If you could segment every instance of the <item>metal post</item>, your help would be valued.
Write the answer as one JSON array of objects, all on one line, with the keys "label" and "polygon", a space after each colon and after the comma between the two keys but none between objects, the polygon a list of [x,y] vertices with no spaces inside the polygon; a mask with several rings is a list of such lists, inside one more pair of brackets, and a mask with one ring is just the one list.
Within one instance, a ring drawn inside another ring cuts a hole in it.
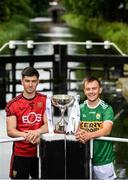
[{"label": "metal post", "polygon": [[4,109],[6,104],[6,92],[5,89],[6,91],[7,81],[7,75],[5,67],[5,63],[1,63],[0,66],[0,109]]},{"label": "metal post", "polygon": [[93,151],[93,139],[91,139],[90,142],[90,153],[89,166],[89,174],[90,178],[88,179],[92,180],[92,165]]},{"label": "metal post", "polygon": [[68,63],[66,58],[67,52],[67,45],[61,45],[60,48],[60,58],[61,56],[60,60],[61,58],[60,65],[61,76],[62,82],[61,80],[60,85],[61,93],[66,94],[67,94],[67,63]]},{"label": "metal post", "polygon": [[[60,45],[56,44],[55,46],[54,44],[54,54],[53,69],[53,94],[57,94],[61,93],[60,84]],[[61,113],[60,112],[58,108],[54,108],[54,115],[58,115],[57,116]]]},{"label": "metal post", "polygon": [[[33,40],[28,40],[27,43],[28,52],[29,56],[33,56],[34,52],[34,47],[35,49]],[[29,64],[32,68],[34,66],[34,62],[31,61],[31,58]]]},{"label": "metal post", "polygon": [[39,161],[38,165],[39,167],[38,166],[39,170],[39,179],[41,179],[41,163],[40,150],[40,145],[38,143],[37,148],[37,156]]},{"label": "metal post", "polygon": [[66,57],[67,45],[60,45],[56,44],[58,45],[54,45],[54,56],[53,71],[53,91],[54,95],[56,92],[57,94],[60,93],[67,94],[67,62]]},{"label": "metal post", "polygon": [[103,65],[104,69],[104,78],[105,80],[109,80],[110,76],[109,78],[109,68],[108,64],[105,64]]},{"label": "metal post", "polygon": [[87,76],[90,76],[92,72],[90,63],[85,63],[85,70],[87,74]]},{"label": "metal post", "polygon": [[60,85],[59,87],[60,83],[60,45],[56,44],[58,45],[54,45],[54,55],[53,70],[53,94],[57,94],[60,93]]},{"label": "metal post", "polygon": [[[16,63],[14,62],[12,62],[11,66],[12,64],[12,96],[15,97],[16,95]],[[17,47],[15,41],[10,41],[9,44],[10,51],[10,55],[15,56]]]}]

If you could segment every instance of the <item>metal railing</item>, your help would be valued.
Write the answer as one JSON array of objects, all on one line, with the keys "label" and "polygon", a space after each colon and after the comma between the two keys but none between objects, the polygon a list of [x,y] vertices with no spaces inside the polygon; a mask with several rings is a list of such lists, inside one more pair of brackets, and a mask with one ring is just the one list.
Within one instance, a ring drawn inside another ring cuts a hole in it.
[{"label": "metal railing", "polygon": [[[19,137],[15,138],[5,137],[7,138],[2,138],[0,139],[0,143],[8,143],[13,142],[26,140],[22,137]],[[39,178],[41,178],[41,163],[40,156],[39,151],[40,153],[39,146],[38,144],[37,147],[37,156],[39,159]]]},{"label": "metal railing", "polygon": [[[123,142],[128,143],[128,138],[124,138],[112,137],[100,137],[95,139],[99,140],[108,141],[119,142]],[[89,177],[90,175],[89,179],[92,180],[92,167],[93,151],[93,140],[94,142],[93,138],[91,141],[90,139],[90,153],[89,168]],[[17,141],[21,141],[25,139],[22,137],[15,138],[11,138],[7,137],[8,138],[2,138],[0,139],[0,143],[5,143]],[[39,168],[39,177],[41,177],[41,169]],[[76,141],[75,137],[71,138],[69,139],[75,141]],[[40,157],[39,154],[39,145],[38,148],[38,157]],[[41,166],[41,161],[39,161],[39,166],[40,168]],[[66,135],[67,137],[71,135]],[[65,137],[65,135],[63,136]],[[73,134],[72,136],[74,136]],[[65,140],[65,138],[63,139]]]},{"label": "metal railing", "polygon": [[9,47],[9,49],[15,49],[17,45],[23,45],[27,46],[28,49],[30,49],[34,48],[34,45],[59,45],[57,44],[62,45],[85,45],[86,47],[86,49],[90,49],[94,46],[104,46],[104,49],[110,49],[108,48],[113,47],[120,55],[124,56],[127,54],[123,53],[123,51],[114,43],[109,41],[99,42],[93,42],[89,40],[88,40],[84,42],[72,42],[68,41],[68,42],[57,41],[53,42],[55,41],[49,42],[34,42],[33,40],[29,40],[25,42],[21,41],[16,41],[12,40],[6,43],[0,48],[0,52],[1,52],[7,47]]},{"label": "metal railing", "polygon": [[21,141],[25,139],[22,137],[12,138],[6,137],[8,138],[2,138],[0,139],[0,143],[6,143],[8,142]]},{"label": "metal railing", "polygon": [[[95,139],[99,140],[108,141],[119,142],[123,142],[127,143],[128,142],[128,138],[124,138],[110,137],[100,137]],[[89,170],[90,180],[92,180],[92,166],[93,152],[93,141],[95,140],[91,139],[90,142],[90,157]]]}]

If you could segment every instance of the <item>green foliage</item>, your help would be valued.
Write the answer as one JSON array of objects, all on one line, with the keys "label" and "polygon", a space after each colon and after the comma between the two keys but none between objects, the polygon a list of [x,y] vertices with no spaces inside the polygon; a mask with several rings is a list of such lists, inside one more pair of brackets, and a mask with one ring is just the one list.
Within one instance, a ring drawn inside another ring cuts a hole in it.
[{"label": "green foliage", "polygon": [[63,0],[62,2],[66,8],[67,10],[67,12],[74,13],[78,15],[81,15],[86,16],[90,18],[91,17],[102,17],[103,19],[110,20],[116,20],[121,17],[118,16],[122,16],[122,15],[121,9],[117,8],[119,7],[121,3],[124,3],[124,7],[123,7],[122,11],[125,12],[125,3],[121,0],[88,0]]},{"label": "green foliage", "polygon": [[35,16],[46,16],[47,14],[47,10],[49,6],[49,1],[47,0],[38,0],[34,1],[36,0],[31,0],[31,6],[35,13]]},{"label": "green foliage", "polygon": [[94,35],[100,38],[98,39],[104,40],[108,40],[115,43],[123,52],[127,54],[128,52],[128,25],[125,23],[114,21],[116,22],[111,22],[111,23],[100,18],[88,18],[82,15],[71,14],[67,14],[63,16],[63,17],[69,26],[79,29],[84,32],[88,31],[89,32],[92,34],[96,34]]},{"label": "green foliage", "polygon": [[29,17],[31,17],[32,16],[34,12],[32,8],[31,7],[31,0],[12,0],[14,1],[10,0],[2,0],[4,1],[0,2],[0,20],[2,21],[6,21],[10,20],[13,15],[23,15]]},{"label": "green foliage", "polygon": [[0,46],[2,46],[2,45],[10,40],[20,39],[21,37],[21,35],[25,35],[27,33],[29,24],[29,18],[33,17],[40,14],[40,15],[44,14],[44,11],[46,11],[48,6],[49,1],[45,0],[41,1],[43,0],[17,0],[3,0],[1,1],[0,2]]},{"label": "green foliage", "polygon": [[76,14],[65,14],[63,17],[64,20],[66,20],[66,22],[69,26],[79,29],[84,30],[85,29],[84,25],[85,23],[84,22],[86,21],[86,17],[85,17],[81,15],[77,16]]},{"label": "green foliage", "polygon": [[20,39],[22,34],[26,35],[24,34],[26,34],[28,30],[27,31],[28,27],[28,19],[25,17],[17,15],[18,16],[13,16],[11,20],[7,22],[3,23],[0,23],[0,46],[2,46],[2,45],[10,40],[15,40]]},{"label": "green foliage", "polygon": [[12,16],[17,15],[22,15],[28,17],[39,16],[46,15],[47,9],[49,5],[49,1],[47,0],[35,0],[37,1],[33,0],[17,0],[19,1],[15,0],[4,0],[0,1],[0,20],[2,21],[6,21],[10,20]]}]

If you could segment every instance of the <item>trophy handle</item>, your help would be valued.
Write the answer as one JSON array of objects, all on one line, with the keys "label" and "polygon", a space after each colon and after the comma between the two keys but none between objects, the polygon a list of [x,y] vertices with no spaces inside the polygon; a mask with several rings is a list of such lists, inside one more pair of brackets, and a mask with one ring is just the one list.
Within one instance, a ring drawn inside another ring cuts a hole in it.
[{"label": "trophy handle", "polygon": [[75,99],[74,97],[73,97],[69,104],[66,105],[66,107],[68,107],[72,105],[74,103]]},{"label": "trophy handle", "polygon": [[52,105],[54,105],[54,106],[59,108],[63,108],[63,106],[58,104],[57,102],[53,101],[53,99],[51,99]]}]

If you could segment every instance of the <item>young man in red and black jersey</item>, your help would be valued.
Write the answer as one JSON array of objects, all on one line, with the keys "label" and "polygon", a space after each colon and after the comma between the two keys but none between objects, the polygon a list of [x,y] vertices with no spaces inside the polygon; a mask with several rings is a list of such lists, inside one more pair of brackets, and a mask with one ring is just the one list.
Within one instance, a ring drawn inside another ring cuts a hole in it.
[{"label": "young man in red and black jersey", "polygon": [[7,125],[7,132],[8,136],[13,137],[22,137],[26,140],[14,142],[13,147],[13,151],[11,159],[10,170],[10,177],[13,179],[27,179],[30,177],[33,179],[38,179],[38,167],[37,146],[38,142],[39,144],[40,139],[40,135],[43,133],[47,133],[48,131],[48,126],[46,112],[45,113],[46,107],[46,96],[42,94],[37,92],[36,89],[39,82],[39,74],[37,70],[35,68],[31,67],[26,67],[22,72],[22,76],[21,83],[23,86],[23,93],[19,95],[7,103],[6,107]]}]

